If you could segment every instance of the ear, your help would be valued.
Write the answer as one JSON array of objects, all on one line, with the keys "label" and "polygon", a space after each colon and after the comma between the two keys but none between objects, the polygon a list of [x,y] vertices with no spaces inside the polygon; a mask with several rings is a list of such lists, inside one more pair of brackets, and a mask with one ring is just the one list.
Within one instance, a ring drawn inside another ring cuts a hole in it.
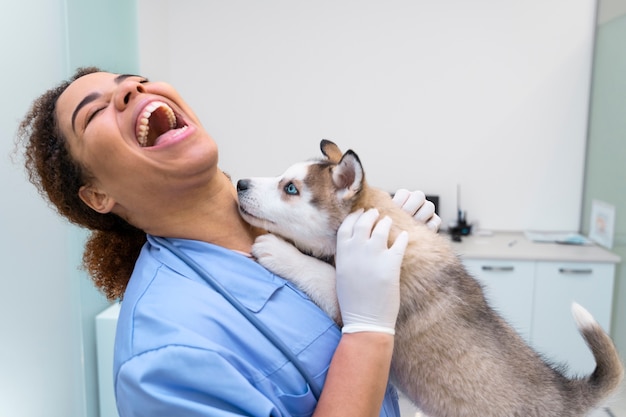
[{"label": "ear", "polygon": [[350,150],[343,155],[343,156],[338,164],[332,168],[332,178],[334,185],[338,188],[340,197],[344,199],[350,198],[359,192],[362,188],[364,178],[364,174],[362,166],[357,154]]},{"label": "ear", "polygon": [[99,213],[104,214],[111,212],[115,204],[115,200],[105,193],[100,191],[95,187],[89,185],[81,186],[78,192],[80,199],[91,208],[95,211]]},{"label": "ear", "polygon": [[342,157],[342,152],[336,144],[331,141],[325,139],[321,141],[320,146],[322,152],[331,162],[335,163],[339,163]]}]

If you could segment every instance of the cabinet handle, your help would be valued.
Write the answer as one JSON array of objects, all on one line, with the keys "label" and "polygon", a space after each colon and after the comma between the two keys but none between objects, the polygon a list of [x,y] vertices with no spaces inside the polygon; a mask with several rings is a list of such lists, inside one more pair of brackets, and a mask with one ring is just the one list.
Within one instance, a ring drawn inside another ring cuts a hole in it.
[{"label": "cabinet handle", "polygon": [[586,269],[566,268],[559,268],[559,273],[564,274],[579,274],[577,275],[586,274],[592,274],[594,270],[590,268]]},{"label": "cabinet handle", "polygon": [[483,271],[500,272],[510,272],[514,271],[514,266],[490,266],[486,265],[481,267]]}]

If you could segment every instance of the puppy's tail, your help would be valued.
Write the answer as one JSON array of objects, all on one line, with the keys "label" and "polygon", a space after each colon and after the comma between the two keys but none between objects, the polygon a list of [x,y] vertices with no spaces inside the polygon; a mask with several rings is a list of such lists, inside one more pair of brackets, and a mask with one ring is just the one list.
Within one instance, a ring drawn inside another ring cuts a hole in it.
[{"label": "puppy's tail", "polygon": [[616,348],[608,334],[602,328],[588,311],[577,303],[573,303],[572,312],[578,328],[586,343],[591,350],[596,362],[596,367],[593,373],[587,377],[571,381],[574,385],[572,392],[573,396],[570,400],[572,405],[576,404],[579,410],[581,415],[601,405],[615,392],[622,382],[624,375],[624,369]]}]

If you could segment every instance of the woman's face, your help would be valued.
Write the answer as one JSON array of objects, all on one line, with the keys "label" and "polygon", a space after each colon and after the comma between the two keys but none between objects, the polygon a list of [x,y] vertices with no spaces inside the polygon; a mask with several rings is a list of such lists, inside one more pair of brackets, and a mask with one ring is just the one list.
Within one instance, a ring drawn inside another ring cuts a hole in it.
[{"label": "woman's face", "polygon": [[86,75],[76,80],[62,93],[57,102],[56,113],[61,132],[67,140],[71,154],[87,170],[91,177],[80,191],[81,198],[97,212],[115,212],[133,223],[133,218],[144,215],[158,205],[169,204],[176,195],[208,181],[207,175],[214,173],[217,167],[217,147],[214,141],[204,130],[194,113],[170,85],[163,83],[152,83],[141,77],[98,72]]}]

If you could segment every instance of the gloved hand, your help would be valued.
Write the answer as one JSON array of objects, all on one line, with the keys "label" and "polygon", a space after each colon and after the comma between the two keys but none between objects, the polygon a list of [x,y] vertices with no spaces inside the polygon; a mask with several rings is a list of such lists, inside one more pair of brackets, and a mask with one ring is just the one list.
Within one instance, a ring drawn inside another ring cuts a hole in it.
[{"label": "gloved hand", "polygon": [[337,232],[337,252],[335,256],[337,296],[344,325],[342,333],[350,333],[368,331],[395,334],[395,325],[399,309],[400,298],[399,289],[400,268],[408,240],[408,233],[403,231],[389,249],[387,243],[392,220],[386,216],[378,221],[379,213],[375,208],[364,212],[361,210],[348,215]]},{"label": "gloved hand", "polygon": [[412,216],[417,221],[426,225],[431,231],[437,232],[441,224],[441,219],[435,212],[435,205],[430,201],[426,200],[425,194],[421,191],[416,191],[410,192],[405,189],[399,189],[394,195],[393,200],[395,203]]}]

